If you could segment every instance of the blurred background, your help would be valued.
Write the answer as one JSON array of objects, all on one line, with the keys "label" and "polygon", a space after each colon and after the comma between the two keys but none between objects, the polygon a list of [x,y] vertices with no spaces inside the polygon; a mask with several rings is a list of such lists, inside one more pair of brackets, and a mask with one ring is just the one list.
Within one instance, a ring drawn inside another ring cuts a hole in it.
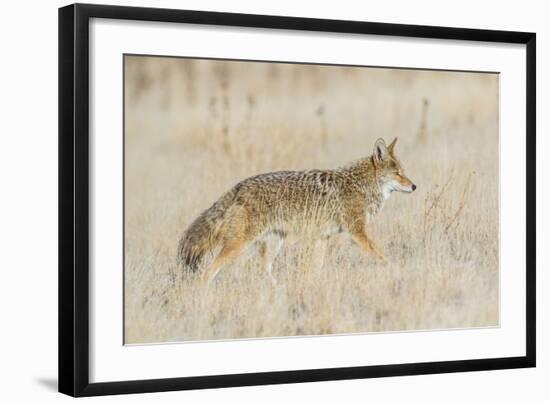
[{"label": "blurred background", "polygon": [[[498,74],[190,59],[162,57],[125,56],[125,274],[126,342],[139,342],[370,331],[489,326],[498,324],[498,201],[499,109]],[[412,196],[393,195],[369,229],[380,248],[395,263],[382,274],[374,262],[343,240],[337,240],[321,275],[304,277],[286,266],[293,260],[284,255],[276,260],[284,289],[272,289],[256,266],[254,253],[219,273],[218,290],[209,295],[207,312],[192,303],[193,287],[173,280],[176,244],[186,227],[205,209],[240,180],[259,173],[291,169],[334,168],[371,154],[377,137],[383,137],[388,142],[398,136],[397,156],[418,189]],[[347,273],[339,274],[345,264]]]}]

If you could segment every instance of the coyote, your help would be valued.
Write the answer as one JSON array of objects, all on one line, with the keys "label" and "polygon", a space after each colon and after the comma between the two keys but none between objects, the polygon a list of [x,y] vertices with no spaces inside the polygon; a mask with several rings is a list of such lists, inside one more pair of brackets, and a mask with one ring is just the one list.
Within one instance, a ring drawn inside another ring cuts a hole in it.
[{"label": "coyote", "polygon": [[[331,235],[347,231],[358,245],[367,252],[372,251],[377,258],[385,261],[383,254],[377,249],[369,237],[366,228],[369,221],[380,209],[393,191],[412,193],[417,187],[404,175],[403,168],[394,154],[397,137],[387,147],[383,139],[376,140],[373,154],[337,169],[329,170],[283,171],[262,174],[248,178],[240,182],[199,215],[183,234],[178,246],[178,263],[191,272],[197,271],[205,256],[220,250],[209,265],[203,267],[202,280],[207,284],[211,282],[222,267],[242,253],[253,242],[257,242],[263,265],[274,282],[271,270],[272,263],[285,239],[290,236],[296,236],[303,227],[314,225],[318,236],[315,243],[324,244]],[[277,241],[266,241],[270,237]]]}]

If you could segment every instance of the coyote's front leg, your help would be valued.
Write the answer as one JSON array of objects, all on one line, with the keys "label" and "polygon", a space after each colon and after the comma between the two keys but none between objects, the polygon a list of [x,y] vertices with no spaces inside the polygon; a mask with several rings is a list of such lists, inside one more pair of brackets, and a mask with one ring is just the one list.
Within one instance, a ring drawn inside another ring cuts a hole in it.
[{"label": "coyote's front leg", "polygon": [[385,263],[389,263],[385,257],[377,248],[374,244],[368,237],[365,231],[363,230],[351,234],[354,241],[363,249],[367,252],[373,252],[379,260],[383,261]]},{"label": "coyote's front leg", "polygon": [[349,213],[347,217],[348,228],[353,240],[365,251],[374,253],[377,258],[383,262],[387,263],[387,259],[383,255],[369,238],[367,234],[366,227],[366,223],[361,212],[358,210],[352,209],[356,213]]},{"label": "coyote's front leg", "polygon": [[378,249],[370,239],[367,234],[367,229],[365,220],[362,218],[354,218],[348,225],[351,236],[356,243],[366,252],[372,252],[380,260],[385,263],[388,263],[388,261],[384,256]]}]

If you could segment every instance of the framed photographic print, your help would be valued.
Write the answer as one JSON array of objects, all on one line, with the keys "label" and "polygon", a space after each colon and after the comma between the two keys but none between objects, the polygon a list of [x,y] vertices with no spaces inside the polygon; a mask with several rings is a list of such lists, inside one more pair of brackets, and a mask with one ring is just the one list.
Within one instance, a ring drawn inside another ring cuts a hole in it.
[{"label": "framed photographic print", "polygon": [[77,4],[59,9],[59,391],[74,396],[84,396],[530,367],[535,366],[535,33],[530,33],[257,15]]}]

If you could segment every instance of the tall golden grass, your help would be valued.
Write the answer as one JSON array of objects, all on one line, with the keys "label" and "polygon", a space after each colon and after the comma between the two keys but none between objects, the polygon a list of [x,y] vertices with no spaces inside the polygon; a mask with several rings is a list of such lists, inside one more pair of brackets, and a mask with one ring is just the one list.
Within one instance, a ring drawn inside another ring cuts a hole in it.
[{"label": "tall golden grass", "polygon": [[[492,74],[183,59],[129,56],[125,57],[125,343],[135,343],[431,329],[483,327],[499,325],[499,226],[498,75]],[[324,260],[318,261],[315,245],[305,234],[303,240],[285,245],[274,263],[275,286],[261,267],[255,246],[221,271],[207,292],[193,281],[181,279],[176,264],[176,245],[185,228],[223,193],[244,178],[263,172],[292,169],[333,168],[371,154],[376,137],[392,140],[396,135],[400,140],[395,152],[418,189],[411,195],[395,193],[369,226],[369,234],[391,263],[383,265],[354,245],[345,233],[330,240]]]}]

